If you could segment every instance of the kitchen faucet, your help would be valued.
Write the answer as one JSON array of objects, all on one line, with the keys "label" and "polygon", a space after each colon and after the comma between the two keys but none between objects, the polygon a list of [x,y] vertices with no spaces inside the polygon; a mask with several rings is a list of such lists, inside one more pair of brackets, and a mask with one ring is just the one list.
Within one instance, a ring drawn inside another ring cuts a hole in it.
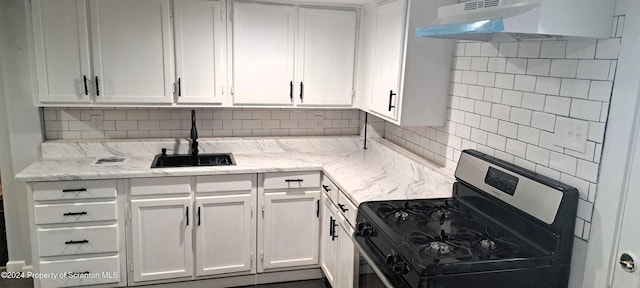
[{"label": "kitchen faucet", "polygon": [[191,147],[190,151],[191,150],[190,154],[194,156],[197,156],[199,152],[198,148],[198,144],[197,140],[198,138],[196,126],[195,117],[195,110],[191,110],[191,116],[192,124],[190,133]]}]

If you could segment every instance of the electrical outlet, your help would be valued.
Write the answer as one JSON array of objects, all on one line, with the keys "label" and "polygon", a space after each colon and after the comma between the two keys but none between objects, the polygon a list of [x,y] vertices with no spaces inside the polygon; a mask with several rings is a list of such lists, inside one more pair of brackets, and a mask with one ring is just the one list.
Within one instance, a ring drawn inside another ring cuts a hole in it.
[{"label": "electrical outlet", "polygon": [[97,130],[101,130],[103,129],[102,116],[100,115],[92,115],[91,118],[91,127]]},{"label": "electrical outlet", "polygon": [[569,118],[558,117],[556,122],[555,141],[555,145],[579,152],[584,153],[586,149],[589,124],[587,121],[578,120]]}]

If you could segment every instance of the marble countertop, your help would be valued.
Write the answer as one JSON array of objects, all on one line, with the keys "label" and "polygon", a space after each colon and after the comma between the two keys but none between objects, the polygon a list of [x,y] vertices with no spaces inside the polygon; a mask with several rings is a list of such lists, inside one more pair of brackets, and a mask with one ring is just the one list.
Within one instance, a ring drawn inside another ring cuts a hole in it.
[{"label": "marble countertop", "polygon": [[[237,164],[232,166],[164,168],[149,168],[156,153],[163,147],[173,149],[174,153],[187,153],[188,141],[184,139],[129,141],[90,141],[82,142],[60,141],[46,142],[42,144],[42,160],[35,162],[16,175],[16,179],[27,182],[74,180],[203,175],[322,170],[357,206],[364,201],[451,197],[453,178],[451,173],[383,139],[370,140],[367,150],[362,149],[362,140],[358,137],[310,137],[306,138],[285,138],[213,139],[200,141],[200,153],[232,152]],[[125,156],[130,158],[125,166],[92,167],[91,163],[99,156]]]}]

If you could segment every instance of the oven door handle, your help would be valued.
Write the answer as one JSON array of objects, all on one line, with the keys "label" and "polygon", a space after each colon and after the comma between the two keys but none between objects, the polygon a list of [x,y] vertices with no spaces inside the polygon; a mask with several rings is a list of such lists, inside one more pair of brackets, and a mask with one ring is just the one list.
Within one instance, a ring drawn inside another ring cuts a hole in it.
[{"label": "oven door handle", "polygon": [[381,270],[376,266],[374,261],[364,252],[364,250],[358,242],[354,239],[353,243],[354,243],[360,255],[364,258],[383,284],[388,288],[394,288],[394,285],[389,281]]}]

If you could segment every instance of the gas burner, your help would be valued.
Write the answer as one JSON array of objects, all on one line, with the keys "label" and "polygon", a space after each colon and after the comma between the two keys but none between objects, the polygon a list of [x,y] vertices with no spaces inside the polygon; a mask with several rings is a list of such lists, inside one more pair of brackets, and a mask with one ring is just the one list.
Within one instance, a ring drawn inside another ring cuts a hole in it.
[{"label": "gas burner", "polygon": [[447,219],[451,218],[452,212],[452,211],[444,207],[442,207],[438,208],[433,212],[431,213],[431,217],[436,220],[440,220]]},{"label": "gas burner", "polygon": [[450,253],[452,249],[451,248],[448,244],[440,242],[431,242],[425,249],[437,255],[443,255],[448,254]]},{"label": "gas burner", "polygon": [[496,248],[496,244],[494,241],[486,239],[484,239],[479,242],[482,249],[490,251],[491,250],[495,250]]},{"label": "gas burner", "polygon": [[395,218],[396,222],[402,221],[406,221],[406,220],[409,215],[410,214],[405,211],[401,210],[397,211],[396,211],[393,216]]}]

